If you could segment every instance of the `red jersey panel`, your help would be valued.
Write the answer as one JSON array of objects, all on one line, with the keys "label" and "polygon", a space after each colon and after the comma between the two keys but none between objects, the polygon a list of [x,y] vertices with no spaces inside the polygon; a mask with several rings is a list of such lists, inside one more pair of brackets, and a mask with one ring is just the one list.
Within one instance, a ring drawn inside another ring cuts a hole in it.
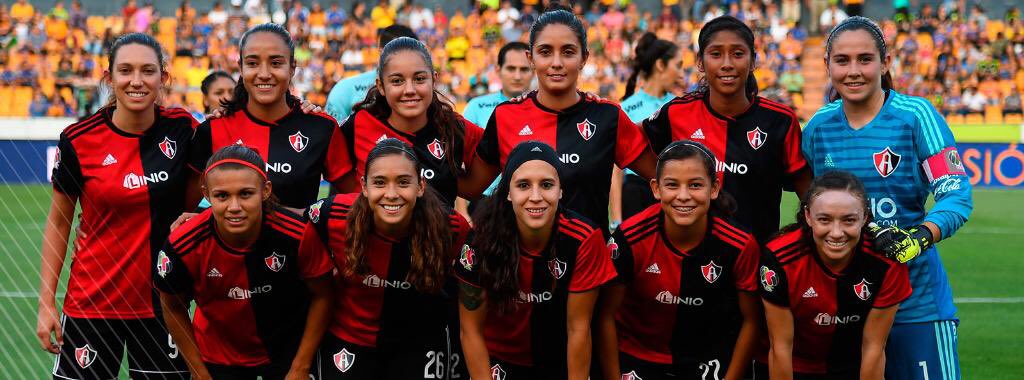
[{"label": "red jersey panel", "polygon": [[759,275],[762,295],[765,300],[790,309],[794,319],[793,368],[795,372],[834,375],[857,374],[860,368],[861,346],[865,321],[872,308],[885,308],[898,304],[910,296],[911,290],[907,266],[882,256],[871,250],[863,237],[854,253],[854,258],[841,274],[833,273],[822,263],[812,243],[802,237],[798,230],[785,233],[768,242],[763,256]]},{"label": "red jersey panel", "polygon": [[682,367],[691,366],[717,359],[725,368],[729,364],[742,322],[737,291],[753,292],[757,290],[756,272],[761,250],[752,235],[737,227],[727,219],[711,215],[706,235],[700,245],[689,251],[680,251],[669,242],[664,229],[664,214],[659,203],[628,219],[614,235],[609,244],[619,277],[626,287],[626,293],[616,319],[620,351],[645,361]]},{"label": "red jersey panel", "polygon": [[[520,290],[516,308],[504,316],[491,309],[488,314],[484,334],[489,354],[497,359],[519,365],[541,368],[552,373],[566,373],[567,321],[567,301],[570,292],[583,292],[597,288],[615,278],[615,270],[602,234],[596,226],[568,210],[558,216],[556,230],[547,249],[539,253],[521,252],[518,271]],[[486,252],[478,252],[470,242],[464,249],[456,268],[457,275],[463,282],[477,287],[481,287],[479,261]],[[486,239],[487,237],[477,235],[473,239]]]},{"label": "red jersey panel", "polygon": [[193,323],[196,340],[204,362],[235,366],[255,366],[269,364],[289,365],[301,339],[307,314],[309,295],[304,279],[326,275],[333,270],[330,259],[322,253],[299,253],[298,248],[304,224],[303,218],[282,208],[269,212],[264,218],[260,237],[249,249],[241,250],[226,245],[217,235],[215,221],[209,209],[174,230],[157,259],[155,282],[157,288],[167,293],[191,295],[197,304]]},{"label": "red jersey panel", "polygon": [[257,119],[244,109],[223,117],[206,121],[197,128],[194,139],[196,148],[188,163],[197,171],[203,171],[211,155],[219,149],[232,144],[240,144],[255,149],[266,162],[266,171],[270,180],[274,185],[274,193],[283,205],[294,208],[304,209],[316,200],[319,189],[321,176],[330,183],[338,180],[352,169],[348,147],[338,129],[337,122],[329,115],[322,113],[305,113],[297,106],[278,121],[270,122]]},{"label": "red jersey panel", "polygon": [[[461,116],[457,116],[464,130],[464,139],[460,145],[453,147],[446,146],[433,120],[429,121],[425,127],[412,134],[397,130],[386,121],[382,121],[365,110],[361,110],[345,120],[341,127],[348,146],[352,147],[350,160],[354,165],[360,178],[365,174],[365,162],[368,155],[378,142],[386,138],[397,138],[413,147],[419,161],[423,168],[421,174],[427,181],[446,201],[451,207],[458,195],[457,180],[459,175],[473,162],[483,131],[478,127]],[[461,167],[456,173],[452,171],[447,160],[447,154],[455,154]]]},{"label": "red jersey panel", "polygon": [[[346,248],[347,242],[348,214],[358,194],[341,194],[314,203],[308,210],[309,218],[300,250],[306,254],[328,254],[339,271],[334,275],[335,289],[334,315],[328,330],[337,337],[347,342],[362,346],[386,349],[393,347],[408,347],[421,343],[432,343],[442,336],[448,322],[447,316],[455,305],[456,284],[453,280],[441,294],[420,293],[406,280],[409,274],[412,243],[409,239],[398,241],[373,233],[369,237],[366,259],[370,273],[345,277],[341,269],[347,267]],[[452,232],[452,256],[462,247],[469,230],[468,222],[450,209],[449,221]]]},{"label": "red jersey panel", "polygon": [[154,292],[151,285],[153,258],[167,237],[170,225],[185,209],[185,193],[188,175],[187,160],[191,145],[190,141],[196,122],[186,110],[155,107],[156,118],[153,125],[142,134],[132,134],[117,128],[111,120],[115,107],[105,107],[92,116],[65,129],[60,136],[56,163],[52,178],[54,189],[78,199],[81,209],[81,229],[73,258],[63,313],[76,318],[134,319],[154,317]]},{"label": "red jersey panel", "polygon": [[580,213],[594,222],[607,232],[609,190],[613,164],[626,168],[638,158],[648,146],[643,134],[616,103],[580,92],[580,102],[560,112],[546,108],[537,101],[537,92],[533,91],[520,97],[505,102],[495,107],[477,152],[483,161],[504,168],[507,156],[517,144],[527,141],[541,141],[553,147],[564,165],[561,181],[564,188],[563,204],[568,208]]},{"label": "red jersey panel", "polygon": [[791,175],[807,165],[800,151],[801,132],[798,119],[790,108],[761,97],[755,97],[749,108],[737,117],[726,117],[711,110],[706,94],[692,94],[670,101],[642,124],[653,149],[658,154],[671,142],[685,139],[699,142],[707,146],[716,155],[718,175],[724,190],[736,198],[738,205],[735,217],[738,222],[750,227],[759,241],[765,241],[779,229],[779,205],[783,188],[792,190]]}]

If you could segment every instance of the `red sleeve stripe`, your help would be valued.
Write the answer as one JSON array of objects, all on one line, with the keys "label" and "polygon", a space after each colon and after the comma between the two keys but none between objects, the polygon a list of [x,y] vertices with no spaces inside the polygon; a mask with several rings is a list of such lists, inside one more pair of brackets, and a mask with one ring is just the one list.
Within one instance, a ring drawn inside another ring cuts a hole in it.
[{"label": "red sleeve stripe", "polygon": [[750,240],[752,237],[750,234],[738,228],[719,218],[713,218],[713,229],[717,229],[727,234],[737,241],[742,243],[740,247],[744,246],[746,241]]},{"label": "red sleeve stripe", "polygon": [[72,124],[66,128],[64,132],[69,135],[74,133],[79,130],[88,126],[92,126],[96,124],[96,122],[103,119],[103,115],[102,112],[97,112],[84,120]]},{"label": "red sleeve stripe", "polygon": [[288,226],[282,223],[278,220],[272,219],[267,220],[269,226],[278,231],[295,239],[300,239],[302,235],[302,231],[294,229],[292,226]]},{"label": "red sleeve stripe", "polygon": [[694,101],[700,100],[703,99],[699,96],[692,94],[689,93],[683,96],[674,98],[671,102],[673,104],[681,104],[690,103]]},{"label": "red sleeve stripe", "polygon": [[281,215],[281,213],[278,212],[268,215],[267,219],[271,224],[276,225],[282,228],[297,232],[301,234],[305,227],[303,224],[293,218]]},{"label": "red sleeve stripe", "polygon": [[781,104],[764,98],[760,98],[761,105],[768,109],[782,113],[786,115],[795,120],[796,118],[794,111],[787,106]]},{"label": "red sleeve stripe", "polygon": [[595,229],[594,227],[586,223],[581,220],[573,218],[566,218],[565,220],[569,223],[579,228],[579,231],[585,235],[587,235]]},{"label": "red sleeve stripe", "polygon": [[795,246],[784,251],[774,253],[776,257],[780,263],[785,264],[794,261],[809,251],[805,247],[799,246]]},{"label": "red sleeve stripe", "polygon": [[[185,240],[180,241],[175,244],[172,244],[172,247],[179,256],[184,256],[191,252],[201,243],[212,236],[213,232],[210,228],[204,228],[202,229],[197,229],[199,233]],[[204,222],[203,225],[207,225]]]},{"label": "red sleeve stripe", "polygon": [[567,223],[563,221],[560,221],[559,226],[559,232],[560,232],[582,242],[586,239],[587,235]]},{"label": "red sleeve stripe", "polygon": [[729,245],[738,249],[742,249],[745,245],[742,241],[738,240],[727,232],[717,227],[712,227],[712,235],[716,237],[721,241]]},{"label": "red sleeve stripe", "polygon": [[179,244],[192,239],[205,230],[209,229],[209,224],[208,222],[211,214],[205,212],[195,216],[202,222],[194,223],[186,223],[171,233],[169,237],[169,241],[173,247]]},{"label": "red sleeve stripe", "polygon": [[635,225],[628,230],[623,232],[628,244],[632,245],[639,241],[644,237],[646,237],[649,233],[658,229],[659,224],[656,216],[655,216],[640,224]]},{"label": "red sleeve stripe", "polygon": [[69,141],[71,141],[82,135],[83,135],[99,126],[104,125],[106,119],[100,118],[96,119],[91,119],[88,121],[83,123],[77,124],[69,128],[65,131],[65,135]]},{"label": "red sleeve stripe", "polygon": [[193,116],[187,110],[177,107],[172,108],[162,108],[160,114],[167,117],[182,117],[186,116],[191,118]]}]

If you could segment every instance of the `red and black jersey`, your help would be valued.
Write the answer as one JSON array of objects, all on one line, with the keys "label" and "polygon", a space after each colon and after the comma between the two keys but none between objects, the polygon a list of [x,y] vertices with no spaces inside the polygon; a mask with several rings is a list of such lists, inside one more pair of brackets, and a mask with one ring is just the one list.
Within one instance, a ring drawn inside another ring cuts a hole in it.
[{"label": "red and black jersey", "polygon": [[173,231],[157,259],[155,281],[156,287],[165,293],[190,295],[197,304],[193,321],[196,340],[203,362],[231,366],[289,365],[303,334],[309,301],[309,293],[304,280],[329,274],[333,269],[329,258],[321,253],[299,253],[299,245],[305,222],[302,217],[282,208],[266,211],[258,240],[247,249],[239,249],[226,245],[217,234],[215,221],[209,208]]},{"label": "red and black jersey", "polygon": [[841,274],[833,273],[822,263],[813,242],[803,238],[800,230],[795,230],[781,235],[766,243],[759,274],[762,297],[769,302],[791,309],[794,321],[793,372],[812,374],[847,375],[859,373],[864,324],[872,308],[884,308],[899,304],[911,295],[911,289],[907,266],[882,256],[871,250],[863,238],[854,252],[854,257]]},{"label": "red and black jersey", "polygon": [[462,143],[453,147],[446,146],[433,120],[429,121],[425,127],[412,134],[401,131],[391,126],[386,120],[382,121],[365,110],[360,110],[342,123],[341,127],[348,145],[351,149],[350,159],[360,177],[364,175],[366,157],[378,142],[386,138],[397,138],[413,147],[422,168],[421,174],[429,184],[434,189],[445,199],[447,204],[453,205],[458,194],[457,180],[460,173],[453,172],[446,158],[447,154],[455,154],[461,164],[459,170],[463,170],[472,163],[483,132],[480,128],[460,116],[456,115],[463,125],[465,136]]},{"label": "red and black jersey", "polygon": [[[557,216],[556,228],[547,249],[540,252],[521,252],[518,265],[519,293],[515,309],[503,315],[492,309],[488,312],[484,333],[487,348],[491,357],[517,365],[542,368],[551,373],[567,373],[567,305],[569,292],[585,292],[599,287],[615,277],[615,271],[601,230],[572,211],[564,211]],[[481,288],[479,259],[471,242],[464,248],[456,268],[456,274],[464,283]],[[491,237],[476,235],[473,239],[487,239]]]},{"label": "red and black jersey", "polygon": [[698,246],[686,252],[676,249],[665,235],[663,214],[660,202],[629,219],[614,234],[609,244],[619,278],[626,285],[625,296],[616,318],[620,351],[645,361],[685,368],[717,359],[724,368],[729,364],[742,322],[736,291],[757,292],[756,273],[761,251],[754,237],[727,219],[709,215],[706,235]]},{"label": "red and black jersey", "polygon": [[75,318],[133,319],[154,317],[154,292],[151,285],[153,259],[167,237],[170,225],[185,209],[185,195],[188,176],[187,158],[196,121],[184,109],[155,107],[156,118],[153,125],[142,134],[132,134],[119,129],[112,121],[114,107],[105,107],[90,117],[66,128],[60,135],[52,181],[55,190],[78,199],[81,209],[81,231],[73,258],[63,313]]},{"label": "red and black jersey", "polygon": [[507,157],[515,146],[524,141],[541,141],[553,147],[563,165],[561,180],[564,190],[563,204],[601,226],[601,230],[607,231],[609,192],[613,164],[625,168],[634,162],[648,146],[643,134],[616,103],[580,92],[580,102],[562,111],[550,110],[539,103],[536,90],[527,94],[498,105],[490,118],[477,151],[483,161],[504,168]]},{"label": "red and black jersey", "polygon": [[707,95],[693,94],[671,100],[642,124],[655,152],[660,152],[672,141],[687,139],[699,142],[707,146],[716,156],[718,175],[726,191],[736,199],[739,206],[735,215],[737,221],[751,228],[758,240],[764,242],[779,229],[779,206],[783,188],[792,190],[792,175],[807,165],[801,153],[801,132],[798,119],[790,108],[764,98],[755,97],[747,110],[736,117],[723,116],[711,109]]},{"label": "red and black jersey", "polygon": [[[335,277],[334,315],[328,329],[330,333],[347,342],[361,346],[388,349],[435,342],[447,326],[449,314],[456,302],[454,281],[440,294],[427,294],[417,291],[407,279],[411,265],[411,240],[394,240],[375,233],[370,234],[365,258],[370,273],[363,275],[344,276],[342,269],[347,267],[347,234],[349,212],[358,194],[341,194],[319,201],[310,206],[308,213],[309,217],[301,248],[301,252],[327,252],[339,270]],[[453,211],[449,211],[449,221],[453,236],[452,250],[461,249],[469,230],[468,222]]]},{"label": "red and black jersey", "polygon": [[338,130],[337,122],[329,115],[322,113],[305,113],[298,107],[294,107],[287,115],[274,122],[259,120],[244,109],[223,117],[206,121],[197,128],[194,139],[195,148],[188,162],[196,171],[203,172],[212,153],[233,143],[250,147],[259,152],[266,163],[266,170],[269,179],[274,185],[274,193],[282,204],[288,207],[304,209],[316,200],[320,184],[321,176],[329,182],[337,181],[352,169],[348,148]]}]

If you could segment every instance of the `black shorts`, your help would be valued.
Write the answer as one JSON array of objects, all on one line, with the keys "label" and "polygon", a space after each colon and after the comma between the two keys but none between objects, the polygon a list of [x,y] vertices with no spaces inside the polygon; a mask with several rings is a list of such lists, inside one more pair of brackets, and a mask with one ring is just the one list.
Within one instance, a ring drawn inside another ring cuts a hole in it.
[{"label": "black shorts", "polygon": [[189,379],[190,375],[187,366],[165,327],[162,319],[154,318],[120,320],[116,319],[91,319],[62,316],[62,328],[64,343],[55,361],[52,373],[54,379],[113,379],[118,377],[122,358],[127,350],[128,370],[131,379]]},{"label": "black shorts", "polygon": [[[663,364],[646,361],[624,353],[620,353],[620,370],[623,380],[641,379],[646,380],[657,380],[661,379],[674,380],[686,379],[699,380],[720,380],[725,378],[731,358],[727,356],[716,359],[711,359],[705,362],[692,361],[684,363]],[[749,368],[742,378],[747,379],[753,378],[753,374]]]},{"label": "black shorts", "polygon": [[399,350],[380,350],[376,348],[361,346],[344,341],[330,333],[326,333],[321,343],[317,358],[315,378],[323,380],[378,380],[436,379],[457,380],[461,379],[469,380],[462,354],[457,345],[451,345],[445,342],[419,347],[410,347]]},{"label": "black shorts", "polygon": [[222,380],[256,380],[261,377],[264,380],[283,380],[287,375],[289,368],[288,366],[279,366],[275,367],[271,366],[246,367],[234,366],[227,366],[209,363],[205,363],[208,371],[213,379]]},{"label": "black shorts", "polygon": [[[793,372],[793,380],[856,380],[860,377],[856,374],[838,375],[811,374]],[[769,379],[769,365],[756,360],[753,365],[754,379],[758,380],[763,379]]]},{"label": "black shorts", "polygon": [[646,209],[657,202],[650,187],[650,183],[638,175],[632,174],[628,174],[624,176],[621,205],[622,221],[624,221]]},{"label": "black shorts", "polygon": [[626,380],[635,380],[639,379],[648,380],[661,380],[665,379],[672,380],[676,379],[674,371],[670,364],[663,364],[646,361],[624,353],[620,352],[619,356],[621,379]]}]

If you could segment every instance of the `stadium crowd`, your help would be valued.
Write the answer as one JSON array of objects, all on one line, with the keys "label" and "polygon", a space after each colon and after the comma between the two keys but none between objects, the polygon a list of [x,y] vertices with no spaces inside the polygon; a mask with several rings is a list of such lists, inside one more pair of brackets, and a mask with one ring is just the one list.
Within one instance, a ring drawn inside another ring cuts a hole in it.
[{"label": "stadium crowd", "polygon": [[[314,104],[322,104],[336,81],[368,69],[377,59],[376,32],[394,23],[409,25],[430,47],[441,77],[442,91],[453,97],[460,106],[472,97],[501,89],[496,67],[496,51],[505,42],[524,39],[539,10],[529,2],[517,9],[507,0],[492,8],[480,1],[472,11],[449,14],[409,2],[396,8],[385,0],[375,5],[359,2],[347,10],[335,3],[271,2],[258,1],[215,3],[212,9],[197,9],[183,0],[173,16],[158,14],[151,4],[128,0],[117,15],[88,15],[78,0],[66,4],[59,0],[51,10],[34,9],[26,0],[0,8],[0,96],[0,116],[85,116],[99,108],[109,93],[99,85],[105,63],[101,58],[119,34],[136,31],[152,33],[171,52],[171,82],[163,103],[202,113],[201,81],[212,69],[237,73],[237,40],[249,26],[269,21],[284,22],[295,40],[298,69],[293,89]],[[1001,19],[991,17],[978,6],[967,9],[963,2],[947,7],[923,6],[913,12],[903,11],[881,22],[891,50],[896,87],[912,95],[927,96],[955,124],[964,116],[987,120],[1021,112],[1021,91],[1024,84],[1024,29],[1019,10],[1013,9]],[[705,20],[727,13],[746,21],[757,33],[758,65],[755,73],[762,95],[797,108],[803,101],[804,75],[800,60],[807,36],[821,32],[860,9],[854,0],[844,8],[834,3],[804,28],[799,1],[743,1],[700,3],[682,12],[677,5],[665,6],[659,14],[638,11],[636,4],[606,6],[596,0],[588,9],[578,4],[574,9],[590,30],[588,43],[595,53],[583,71],[581,88],[607,98],[620,99],[631,71],[630,60],[635,43],[646,30],[685,46],[680,93],[693,87],[698,80],[694,55],[697,33]]]}]

